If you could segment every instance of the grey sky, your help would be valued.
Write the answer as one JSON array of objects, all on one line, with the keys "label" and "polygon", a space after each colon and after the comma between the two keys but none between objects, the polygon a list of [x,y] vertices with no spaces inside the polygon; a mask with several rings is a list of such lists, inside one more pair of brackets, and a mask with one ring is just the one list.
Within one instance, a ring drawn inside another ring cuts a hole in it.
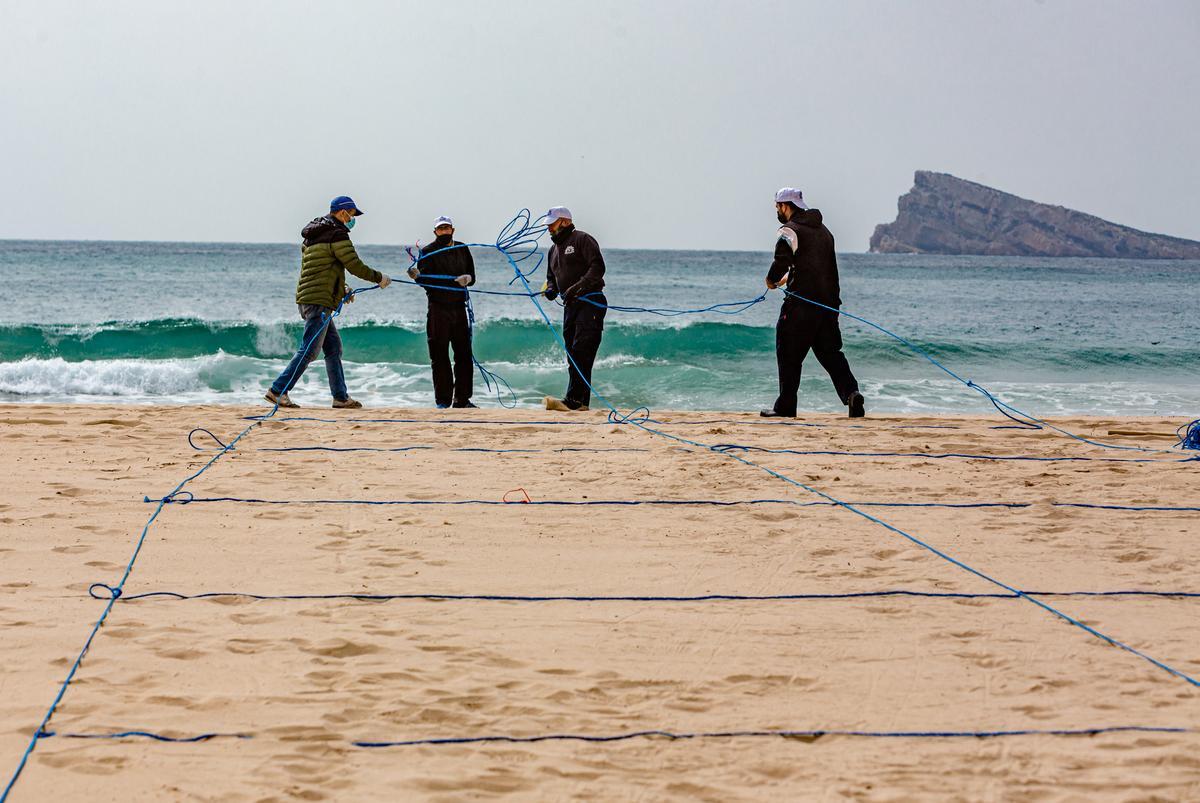
[{"label": "grey sky", "polygon": [[942,170],[1041,201],[1058,203],[1148,230],[1200,239],[1200,54],[1200,2],[1118,2],[626,2],[219,2],[0,0],[0,238],[286,241],[335,194],[351,193],[368,213],[355,233],[359,242],[394,243],[428,238],[433,217],[450,213],[464,238],[487,240],[521,206],[569,205],[581,225],[611,247],[766,249],[774,236],[772,194],[779,185],[796,185],[823,211],[843,250],[864,250],[874,224],[891,220],[916,168]]}]

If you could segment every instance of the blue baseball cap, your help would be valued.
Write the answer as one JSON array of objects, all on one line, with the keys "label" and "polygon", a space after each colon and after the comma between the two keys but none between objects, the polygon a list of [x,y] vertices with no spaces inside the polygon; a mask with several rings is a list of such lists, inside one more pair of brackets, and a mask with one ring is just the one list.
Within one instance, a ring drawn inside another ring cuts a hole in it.
[{"label": "blue baseball cap", "polygon": [[330,203],[330,212],[345,210],[352,211],[354,216],[358,216],[364,214],[357,206],[353,199],[348,196],[337,196]]}]

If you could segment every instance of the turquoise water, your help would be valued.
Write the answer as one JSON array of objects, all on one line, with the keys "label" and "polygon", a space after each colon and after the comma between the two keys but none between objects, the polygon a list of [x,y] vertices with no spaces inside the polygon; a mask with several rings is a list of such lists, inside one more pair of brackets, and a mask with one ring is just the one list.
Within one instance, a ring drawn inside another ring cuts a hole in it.
[{"label": "turquoise water", "polygon": [[[4,401],[212,402],[254,403],[294,350],[300,329],[292,301],[298,261],[297,245],[42,242],[8,241],[0,251],[0,395]],[[880,323],[926,347],[958,373],[990,387],[1008,401],[1036,413],[1200,415],[1200,321],[1194,303],[1200,284],[1200,262],[909,256],[844,254],[840,258],[845,309]],[[620,407],[751,410],[770,404],[776,391],[772,325],[781,299],[773,293],[768,301],[734,317],[709,314],[668,319],[610,312],[595,375],[598,387]],[[374,406],[429,406],[432,399],[423,329],[424,293],[400,284],[363,296],[338,319],[345,344],[351,394]],[[607,294],[614,305],[692,308],[758,296],[769,259],[767,253],[609,250]],[[847,354],[873,410],[899,412],[986,411],[987,403],[872,329],[843,320]],[[476,355],[508,380],[525,406],[565,388],[562,354],[527,299],[476,295]],[[810,359],[801,392],[805,410],[841,409],[821,368]],[[505,290],[512,271],[498,254],[476,251],[481,288]],[[400,247],[366,246],[359,250],[370,265],[398,276],[408,261]],[[318,360],[293,395],[301,404],[328,405],[323,366]],[[490,402],[477,381],[476,403]]]}]

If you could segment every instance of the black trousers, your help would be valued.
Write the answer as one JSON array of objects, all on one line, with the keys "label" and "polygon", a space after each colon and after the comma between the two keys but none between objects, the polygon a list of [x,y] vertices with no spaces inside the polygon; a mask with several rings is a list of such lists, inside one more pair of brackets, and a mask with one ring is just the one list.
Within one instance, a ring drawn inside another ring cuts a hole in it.
[{"label": "black trousers", "polygon": [[801,310],[784,308],[781,312],[776,329],[776,351],[779,379],[779,396],[774,405],[774,410],[781,415],[794,416],[797,410],[798,391],[804,361],[810,349],[830,377],[841,402],[846,405],[851,394],[860,389],[843,352],[838,314],[823,310]]},{"label": "black trousers", "polygon": [[[446,406],[463,406],[470,400],[472,393],[473,368],[471,334],[466,307],[463,303],[443,304],[429,302],[427,317],[427,336],[436,404]],[[449,352],[452,346],[455,363],[452,371]]]},{"label": "black trousers", "polygon": [[[590,387],[593,365],[602,339],[604,318],[607,310],[606,306],[596,306],[580,299],[565,304],[563,323],[563,337],[570,357],[568,361],[569,383],[563,400],[570,408],[590,405]],[[602,305],[608,304],[604,294],[593,294],[590,299]]]}]

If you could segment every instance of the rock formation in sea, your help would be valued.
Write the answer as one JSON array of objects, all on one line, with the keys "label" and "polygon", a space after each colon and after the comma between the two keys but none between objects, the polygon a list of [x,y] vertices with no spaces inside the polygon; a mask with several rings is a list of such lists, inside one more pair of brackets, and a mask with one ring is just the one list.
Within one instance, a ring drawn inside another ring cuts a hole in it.
[{"label": "rock formation in sea", "polygon": [[943,173],[916,171],[913,188],[899,199],[897,220],[877,226],[870,240],[871,253],[910,253],[1137,258],[1148,259],[1200,259],[1200,242],[1141,231],[1059,206],[1039,203]]}]

